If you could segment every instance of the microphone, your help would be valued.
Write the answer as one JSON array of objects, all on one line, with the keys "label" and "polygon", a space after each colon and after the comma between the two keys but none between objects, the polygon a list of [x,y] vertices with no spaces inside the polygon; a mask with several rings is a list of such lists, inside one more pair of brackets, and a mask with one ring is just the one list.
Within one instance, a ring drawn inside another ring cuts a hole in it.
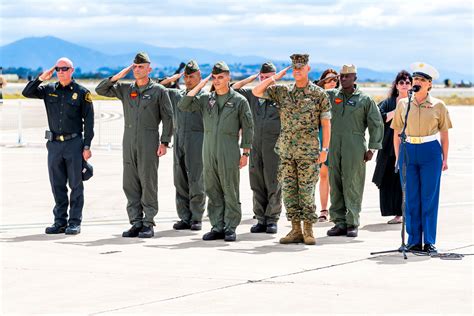
[{"label": "microphone", "polygon": [[408,91],[410,92],[416,92],[420,91],[421,87],[420,85],[415,85],[412,87],[413,88]]}]

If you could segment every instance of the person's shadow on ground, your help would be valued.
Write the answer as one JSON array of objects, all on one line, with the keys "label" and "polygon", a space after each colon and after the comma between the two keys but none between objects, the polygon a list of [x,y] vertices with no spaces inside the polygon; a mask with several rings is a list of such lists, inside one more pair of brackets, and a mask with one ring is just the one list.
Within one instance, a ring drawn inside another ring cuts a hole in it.
[{"label": "person's shadow on ground", "polygon": [[372,232],[394,231],[401,231],[401,224],[391,224],[383,223],[380,223],[376,224],[369,224],[364,226],[359,229],[362,230],[366,230]]},{"label": "person's shadow on ground", "polygon": [[20,242],[39,241],[52,241],[64,239],[72,236],[68,235],[62,234],[42,234],[27,235],[21,236],[12,237],[10,238],[6,237],[0,238],[0,242]]}]

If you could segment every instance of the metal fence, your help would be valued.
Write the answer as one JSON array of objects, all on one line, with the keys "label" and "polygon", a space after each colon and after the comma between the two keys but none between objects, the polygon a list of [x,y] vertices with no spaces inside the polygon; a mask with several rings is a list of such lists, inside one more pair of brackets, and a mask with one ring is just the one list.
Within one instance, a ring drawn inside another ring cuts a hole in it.
[{"label": "metal fence", "polygon": [[[42,100],[21,99],[3,100],[3,104],[0,105],[0,145],[14,146],[40,145],[45,143],[44,135],[44,131],[48,129],[48,125],[45,107]],[[110,149],[120,149],[124,127],[122,107],[120,101],[94,101],[95,123],[94,131],[95,135],[92,144],[95,147],[102,147]]]}]

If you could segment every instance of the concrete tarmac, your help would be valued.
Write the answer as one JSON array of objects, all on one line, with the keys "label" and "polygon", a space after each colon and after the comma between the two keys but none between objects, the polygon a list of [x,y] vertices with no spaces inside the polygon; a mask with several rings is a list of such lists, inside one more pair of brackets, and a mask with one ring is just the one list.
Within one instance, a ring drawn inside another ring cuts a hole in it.
[{"label": "concrete tarmac", "polygon": [[[45,146],[11,147],[1,145],[1,202],[0,243],[1,265],[1,315],[28,314],[95,315],[184,314],[257,314],[315,315],[323,314],[473,314],[473,257],[467,255],[461,260],[445,260],[410,254],[405,261],[400,253],[370,256],[371,251],[397,249],[400,245],[400,225],[388,225],[380,214],[377,188],[371,181],[375,162],[368,162],[367,175],[359,237],[355,238],[325,236],[330,223],[315,224],[316,245],[279,245],[278,240],[291,228],[283,213],[277,234],[251,234],[252,216],[252,196],[248,179],[248,166],[241,171],[242,224],[237,228],[238,242],[202,241],[201,236],[211,228],[206,218],[201,232],[173,231],[172,224],[177,220],[172,179],[172,151],[159,161],[159,211],[153,239],[122,239],[121,232],[129,228],[125,208],[126,202],[121,188],[122,170],[121,151],[92,148],[95,177],[85,183],[85,205],[83,215],[82,233],[76,236],[44,235],[44,228],[52,223],[53,200],[48,178]],[[450,132],[449,170],[443,173],[438,224],[437,248],[442,252],[473,253],[473,107],[451,107],[450,112],[454,127]]]}]

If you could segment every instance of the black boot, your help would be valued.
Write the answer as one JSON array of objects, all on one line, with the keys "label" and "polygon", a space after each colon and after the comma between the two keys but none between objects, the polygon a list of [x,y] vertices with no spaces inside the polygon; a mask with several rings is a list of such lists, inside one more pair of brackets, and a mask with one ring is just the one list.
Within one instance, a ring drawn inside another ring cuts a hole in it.
[{"label": "black boot", "polygon": [[200,221],[192,221],[190,229],[194,231],[200,231],[202,228],[202,222]]},{"label": "black boot", "polygon": [[277,233],[277,224],[275,223],[271,223],[266,226],[266,233],[269,234],[273,234]]},{"label": "black boot", "polygon": [[236,233],[232,231],[226,231],[225,234],[224,241],[231,242],[236,241]]},{"label": "black boot", "polygon": [[328,230],[327,233],[328,236],[339,236],[346,235],[347,233],[347,229],[338,225],[335,225],[335,226]]},{"label": "black boot", "polygon": [[138,237],[139,233],[142,228],[142,225],[140,224],[134,224],[129,230],[125,231],[122,233],[122,237]]},{"label": "black boot", "polygon": [[154,232],[153,227],[143,226],[138,235],[139,238],[150,238],[154,236]]},{"label": "black boot", "polygon": [[267,226],[263,224],[259,223],[258,223],[254,225],[253,225],[250,230],[251,233],[261,233],[266,232]]},{"label": "black boot", "polygon": [[56,224],[54,224],[51,226],[46,228],[45,231],[46,234],[58,234],[65,233],[66,226],[60,226]]},{"label": "black boot", "polygon": [[429,254],[427,255],[434,255],[438,253],[437,249],[436,248],[433,244],[425,244],[423,250]]},{"label": "black boot", "polygon": [[358,235],[358,227],[353,226],[349,226],[348,225],[347,230],[346,236],[349,237],[357,237]]},{"label": "black boot", "polygon": [[69,225],[65,230],[65,234],[70,235],[76,235],[80,233],[81,231],[81,227],[80,225],[76,225],[72,224],[73,225]]},{"label": "black boot", "polygon": [[173,225],[173,229],[177,230],[181,230],[190,229],[191,227],[191,225],[187,223],[182,220],[181,220],[177,222]]},{"label": "black boot", "polygon": [[406,250],[408,251],[421,252],[423,251],[422,246],[422,244],[411,244],[410,246],[410,244],[406,246]]},{"label": "black boot", "polygon": [[203,235],[202,239],[206,241],[212,240],[223,239],[224,239],[224,233],[222,232],[218,232],[211,230],[211,231]]}]

